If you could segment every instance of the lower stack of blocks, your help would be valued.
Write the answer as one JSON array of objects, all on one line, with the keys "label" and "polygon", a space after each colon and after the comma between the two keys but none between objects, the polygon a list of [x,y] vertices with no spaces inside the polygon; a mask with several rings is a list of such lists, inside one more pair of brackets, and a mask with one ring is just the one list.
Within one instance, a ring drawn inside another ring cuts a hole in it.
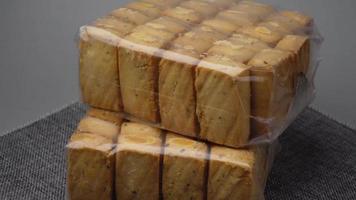
[{"label": "lower stack of blocks", "polygon": [[86,116],[82,119],[67,145],[68,151],[68,197],[72,200],[140,199],[155,200],[161,199],[176,200],[208,199],[212,200],[219,199],[244,200],[263,199],[264,189],[270,163],[273,159],[274,149],[273,145],[262,145],[241,149],[234,149],[202,142],[168,132],[146,125],[122,120],[117,113],[95,109],[90,109]]}]

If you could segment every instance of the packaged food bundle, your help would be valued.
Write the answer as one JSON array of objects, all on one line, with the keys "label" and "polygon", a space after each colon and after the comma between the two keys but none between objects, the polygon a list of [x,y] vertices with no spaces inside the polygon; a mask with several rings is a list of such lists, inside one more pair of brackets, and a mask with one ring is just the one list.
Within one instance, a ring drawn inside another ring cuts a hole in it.
[{"label": "packaged food bundle", "polygon": [[317,52],[321,39],[316,30],[312,18],[298,12],[286,10],[278,10],[270,5],[251,1],[227,0],[142,0],[129,3],[88,25],[81,27],[80,36],[80,82],[83,102],[93,107],[121,113],[123,118],[157,127],[200,140],[235,148],[263,141],[271,141],[278,136],[311,101],[314,96],[314,87],[313,80],[318,60]]},{"label": "packaged food bundle", "polygon": [[77,129],[71,137],[67,147],[67,166],[67,191],[68,199],[74,200],[79,199],[93,200],[118,199],[178,199],[182,200],[187,199],[229,199],[233,200],[238,199],[263,199],[266,180],[275,152],[275,144],[262,144],[241,149],[235,149],[199,141],[140,123],[124,121],[117,117],[117,113],[113,113],[95,109],[91,109],[78,125]]}]

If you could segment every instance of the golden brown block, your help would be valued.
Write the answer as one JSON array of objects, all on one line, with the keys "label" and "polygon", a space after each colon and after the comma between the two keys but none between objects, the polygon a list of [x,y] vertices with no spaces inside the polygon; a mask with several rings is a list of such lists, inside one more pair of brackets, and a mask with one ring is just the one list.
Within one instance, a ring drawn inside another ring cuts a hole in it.
[{"label": "golden brown block", "polygon": [[[99,27],[104,27],[105,29],[89,26],[81,28],[80,53],[80,83],[83,102],[95,107],[115,111],[121,111],[121,106],[122,104],[120,95],[118,90],[119,86],[117,66],[117,49],[116,44],[118,41],[120,36],[125,35],[134,26],[121,22],[116,22],[117,20],[102,20],[97,21]],[[123,30],[114,28],[118,24],[127,29]]]},{"label": "golden brown block", "polygon": [[197,107],[196,111],[200,125],[200,138],[216,143],[234,147],[243,144],[248,141],[250,130],[249,122],[250,110],[250,90],[249,71],[248,67],[228,57],[219,55],[212,55],[201,61],[196,69],[196,74],[195,87],[197,95]]},{"label": "golden brown block", "polygon": [[265,4],[253,1],[240,1],[239,3],[231,8],[232,10],[241,11],[247,12],[254,16],[261,18],[262,18],[274,12],[275,10],[272,6]]},{"label": "golden brown block", "polygon": [[287,35],[277,44],[276,48],[279,49],[287,51],[293,52],[297,58],[296,59],[298,63],[297,64],[297,73],[302,73],[307,74],[309,68],[310,60],[310,41],[308,36],[291,35]]},{"label": "golden brown block", "polygon": [[281,15],[294,20],[295,21],[299,23],[303,26],[305,26],[303,27],[309,26],[313,23],[313,19],[310,17],[296,11],[281,11],[280,13]]},{"label": "golden brown block", "polygon": [[155,200],[159,199],[159,190],[160,174],[159,176],[160,163],[161,143],[162,143],[160,130],[145,125],[134,123],[124,123],[122,126],[120,135],[118,139],[118,145],[116,157],[116,198],[124,200],[139,200],[144,199],[151,200]]},{"label": "golden brown block", "polygon": [[293,54],[289,52],[275,49],[265,49],[256,55],[248,64],[252,66],[251,71],[251,75],[254,80],[251,84],[251,95],[252,129],[252,133],[260,135],[270,133],[273,127],[279,127],[285,118],[293,98],[294,94],[294,83],[293,76],[295,69],[295,62],[293,59]]},{"label": "golden brown block", "polygon": [[222,19],[216,18],[213,19],[205,20],[202,22],[202,25],[208,26],[220,32],[228,35],[235,31],[238,27],[237,25],[233,23]]},{"label": "golden brown block", "polygon": [[92,108],[90,108],[87,112],[86,114],[87,116],[99,119],[110,122],[117,125],[121,125],[121,124],[123,121],[122,117],[119,113],[115,112],[108,111],[100,109]]},{"label": "golden brown block", "polygon": [[217,16],[218,19],[222,19],[230,22],[233,23],[238,26],[242,27],[254,25],[256,23],[260,20],[259,18],[253,15],[246,11],[241,11],[235,10],[229,9],[231,10],[226,10],[219,13]]},{"label": "golden brown block", "polygon": [[282,15],[281,13],[276,13],[271,15],[266,19],[263,21],[267,22],[271,22],[278,25],[278,26],[283,27],[286,29],[294,32],[295,31],[301,30],[306,27],[296,21],[292,19]]},{"label": "golden brown block", "polygon": [[67,178],[69,199],[74,200],[80,200],[84,199],[89,200],[98,200],[96,199],[110,200],[113,194],[114,168],[115,164],[112,152],[113,147],[112,140],[97,134],[89,133],[81,133],[77,132],[72,136],[68,145],[67,144],[68,151]]},{"label": "golden brown block", "polygon": [[163,16],[161,17],[156,19],[145,24],[147,26],[154,28],[158,28],[163,29],[172,33],[179,33],[187,31],[189,28],[190,30],[190,25],[184,22],[177,19],[165,16]]},{"label": "golden brown block", "polygon": [[272,46],[276,45],[283,37],[284,35],[284,33],[279,31],[271,26],[262,25],[258,25],[256,26],[252,26],[246,27],[240,30],[240,32],[247,35],[258,39],[262,41],[267,43]]},{"label": "golden brown block", "polygon": [[143,119],[152,122],[158,122],[159,118],[157,91],[158,73],[158,64],[160,60],[160,56],[161,48],[165,48],[169,41],[173,39],[176,34],[168,31],[169,27],[168,26],[154,27],[146,25],[138,28],[138,31],[134,32],[125,38],[125,41],[120,42],[119,55],[119,59],[120,83],[123,87],[120,88],[124,107],[124,111],[140,119]]},{"label": "golden brown block", "polygon": [[178,6],[177,7],[170,9],[167,10],[163,12],[163,15],[171,17],[182,21],[191,24],[196,24],[202,21],[203,17],[203,16],[195,11],[195,10]]},{"label": "golden brown block", "polygon": [[185,135],[195,137],[198,130],[197,121],[195,113],[196,102],[195,98],[194,79],[194,69],[197,63],[198,63],[199,55],[207,50],[216,41],[226,36],[225,35],[217,32],[211,28],[206,26],[199,26],[171,43],[171,47],[170,51],[163,54],[163,58],[159,64],[159,101],[161,120],[162,126],[172,131],[178,132]]},{"label": "golden brown block", "polygon": [[148,16],[144,14],[139,11],[123,7],[112,11],[110,14],[111,15],[117,18],[121,21],[127,22],[132,24],[137,25],[143,24],[155,18],[156,17],[150,16]]},{"label": "golden brown block", "polygon": [[255,147],[248,149],[232,149],[224,147],[213,146],[211,149],[209,165],[208,190],[207,197],[208,200],[235,200],[239,199],[248,200],[257,200],[263,198],[265,181],[267,176],[266,169],[266,162],[267,152],[265,148],[261,147]]},{"label": "golden brown block", "polygon": [[164,8],[173,7],[182,1],[180,0],[143,0],[141,1],[146,2],[154,4],[157,6]]},{"label": "golden brown block", "polygon": [[201,15],[202,16],[207,17],[215,15],[215,14],[218,10],[218,6],[217,8],[214,4],[208,2],[202,1],[190,0],[192,1],[185,1],[180,4],[180,6],[186,8],[191,9],[195,11]]},{"label": "golden brown block", "polygon": [[111,122],[105,121],[97,118],[91,117],[84,117],[80,122],[77,128],[77,129],[79,132],[88,133],[94,133],[113,140],[113,141],[116,140],[117,135],[119,131],[119,125],[122,123],[118,124],[115,124]]},{"label": "golden brown block", "polygon": [[249,117],[250,119],[250,76],[248,67],[242,64],[247,62],[257,53],[264,49],[270,48],[266,43],[262,42],[257,39],[241,34],[234,34],[229,38],[215,42],[214,46],[208,50],[206,58],[198,65],[196,76],[195,85],[197,96],[197,113],[200,126],[200,137],[212,142],[229,146],[236,147],[247,142],[250,132]]},{"label": "golden brown block", "polygon": [[237,1],[233,0],[198,0],[196,1],[201,1],[206,2],[215,6],[220,9],[225,9],[230,6]]},{"label": "golden brown block", "polygon": [[154,4],[146,2],[140,1],[135,1],[126,5],[125,7],[131,9],[138,11],[143,14],[150,17],[154,18],[159,17],[162,10],[162,8]]},{"label": "golden brown block", "polygon": [[202,200],[204,195],[205,173],[206,168],[207,148],[206,144],[172,134],[167,134],[166,139],[164,152],[163,171],[162,189],[163,195],[163,199],[168,200],[175,199],[183,200],[187,199]]}]

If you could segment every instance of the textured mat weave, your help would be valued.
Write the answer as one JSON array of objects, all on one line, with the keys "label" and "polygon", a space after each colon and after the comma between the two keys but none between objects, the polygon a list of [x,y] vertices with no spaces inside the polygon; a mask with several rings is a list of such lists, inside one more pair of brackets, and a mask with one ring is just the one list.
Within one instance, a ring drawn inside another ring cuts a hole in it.
[{"label": "textured mat weave", "polygon": [[[307,109],[288,129],[281,138],[282,150],[278,155],[269,178],[266,193],[267,199],[275,200],[322,199],[332,200],[333,199],[352,200],[356,199],[356,132],[334,121],[311,109]],[[0,200],[5,199],[17,200],[28,199],[65,199],[65,176],[66,172],[65,161],[65,146],[69,137],[84,114],[86,108],[78,103],[48,117],[0,138]]]}]

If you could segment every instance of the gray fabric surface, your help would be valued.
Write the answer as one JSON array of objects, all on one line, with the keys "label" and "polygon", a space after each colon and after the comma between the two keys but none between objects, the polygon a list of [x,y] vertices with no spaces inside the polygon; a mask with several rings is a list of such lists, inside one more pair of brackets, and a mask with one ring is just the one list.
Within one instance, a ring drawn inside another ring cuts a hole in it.
[{"label": "gray fabric surface", "polygon": [[[281,138],[282,150],[277,156],[269,178],[266,190],[266,198],[275,200],[298,199],[343,199],[348,200],[356,199],[356,132],[334,121],[311,109],[307,109],[288,129]],[[85,112],[85,107],[81,104],[77,103],[61,111],[7,135],[0,137],[0,200],[5,199],[65,199],[66,152],[65,146],[76,125]]]}]

